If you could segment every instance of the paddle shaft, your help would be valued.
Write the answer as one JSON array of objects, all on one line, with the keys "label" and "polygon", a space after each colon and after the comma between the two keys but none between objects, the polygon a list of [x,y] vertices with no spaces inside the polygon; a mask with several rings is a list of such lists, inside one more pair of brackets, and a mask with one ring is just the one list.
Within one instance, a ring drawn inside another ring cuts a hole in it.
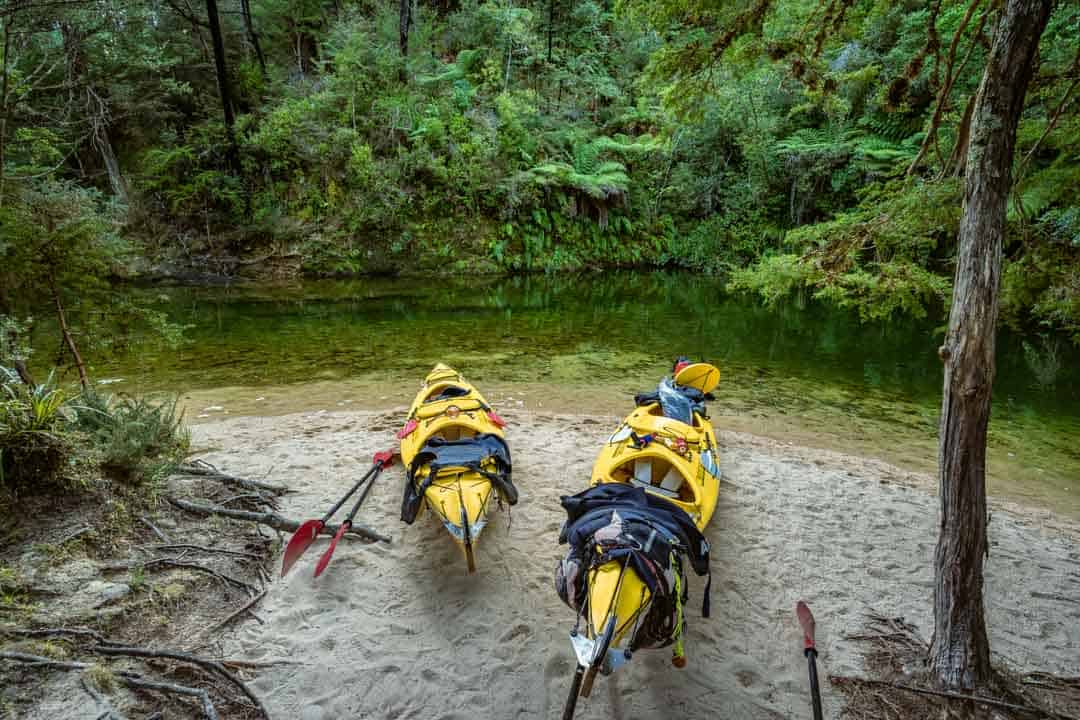
[{"label": "paddle shaft", "polygon": [[377,471],[381,470],[383,463],[382,461],[376,461],[360,480],[341,498],[337,501],[327,513],[323,517],[320,522],[324,527],[330,519],[367,480]]},{"label": "paddle shaft", "polygon": [[814,720],[822,720],[823,717],[816,663],[817,652],[814,647],[809,647],[804,650],[808,663],[809,678],[811,690],[813,714]]},{"label": "paddle shaft", "polygon": [[577,663],[576,669],[564,709],[562,720],[572,720],[575,711],[576,705],[585,671],[585,667]]},{"label": "paddle shaft", "polygon": [[[377,477],[381,472],[384,466],[384,460],[377,460],[361,482],[370,478],[370,480],[349,513],[344,522],[351,527],[353,520],[361,505],[367,496]],[[339,503],[339,507],[347,498],[348,496]],[[335,513],[337,508],[334,508]]]}]

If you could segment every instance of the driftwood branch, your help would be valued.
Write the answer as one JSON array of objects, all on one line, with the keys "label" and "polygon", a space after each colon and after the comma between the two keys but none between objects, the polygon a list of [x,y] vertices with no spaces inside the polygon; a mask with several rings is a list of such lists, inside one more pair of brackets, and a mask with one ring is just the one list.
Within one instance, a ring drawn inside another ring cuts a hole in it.
[{"label": "driftwood branch", "polygon": [[63,636],[86,637],[102,644],[107,644],[109,641],[96,631],[90,629],[76,628],[43,628],[41,629],[6,629],[2,632],[22,637],[52,637]]},{"label": "driftwood branch", "polygon": [[148,568],[156,566],[162,566],[180,569],[185,569],[208,574],[224,582],[246,590],[250,595],[256,593],[257,588],[249,583],[197,563],[185,562],[177,558],[155,558],[147,561],[128,564],[116,564],[104,566],[106,570],[130,570],[134,568]]},{"label": "driftwood branch", "polygon": [[290,491],[287,486],[260,482],[239,477],[222,472],[213,465],[202,460],[197,460],[191,463],[183,464],[178,467],[178,474],[183,475],[201,477],[218,481],[227,484],[255,491],[262,490],[278,494],[283,494]]},{"label": "driftwood branch", "polygon": [[[224,619],[207,630],[208,633],[216,631],[224,627],[238,617],[246,612],[250,611],[252,607],[258,603],[267,594],[267,590],[264,590],[241,607],[229,615]],[[262,622],[252,611],[252,617]]]},{"label": "driftwood branch", "polygon": [[88,683],[84,675],[80,681],[83,688],[103,710],[97,717],[96,720],[127,720],[124,716],[115,710],[109,701],[99,692],[93,687],[92,683]]},{"label": "driftwood branch", "polygon": [[170,538],[157,527],[147,518],[142,515],[139,519],[143,524],[151,530],[156,537],[164,543],[168,543],[171,542]]},{"label": "driftwood branch", "polygon": [[170,659],[195,665],[224,679],[239,689],[245,696],[249,698],[265,719],[270,717],[261,701],[248,686],[219,661],[207,659],[187,653],[169,650],[154,650],[145,648],[125,646],[97,645],[91,650],[102,655],[147,658]]},{"label": "driftwood branch", "polygon": [[[200,702],[203,713],[208,720],[220,720],[207,690],[143,679],[138,673],[120,672],[115,675],[118,682],[132,689],[150,690],[184,695],[197,698]],[[91,667],[90,663],[56,660],[43,656],[17,652],[0,652],[0,658],[21,663],[29,667],[41,668],[45,667],[63,670],[85,670]],[[258,706],[266,718],[265,710],[260,703]]]},{"label": "driftwood branch", "polygon": [[90,664],[82,662],[66,661],[56,660],[48,657],[19,652],[8,651],[4,651],[0,653],[0,659],[18,662],[34,667],[46,667],[64,670],[84,670],[90,667]]},{"label": "driftwood branch", "polygon": [[1078,720],[1077,718],[1060,714],[1040,708],[1012,703],[985,696],[938,690],[879,680],[847,676],[830,676],[830,683],[837,684],[851,683],[872,686],[893,688],[907,692],[944,698],[951,700],[958,700],[1018,711],[1056,720]]},{"label": "driftwood branch", "polygon": [[258,561],[263,560],[262,556],[252,553],[245,552],[183,543],[169,543],[149,546],[150,549],[157,550],[170,550],[189,549],[211,554],[218,554],[232,556],[242,557]]},{"label": "driftwood branch", "polygon": [[188,687],[169,683],[146,680],[124,673],[119,676],[119,681],[130,688],[177,694],[193,697],[199,700],[204,716],[209,720],[220,720],[207,690],[199,688]]},{"label": "driftwood branch", "polygon": [[[217,515],[261,524],[283,532],[294,532],[300,527],[301,523],[281,516],[272,512],[254,512],[234,509],[194,502],[168,496],[167,501],[179,508],[193,513],[207,515]],[[346,534],[358,536],[372,541],[391,542],[391,538],[378,532],[368,526],[355,522]],[[338,525],[326,525],[323,529],[321,534],[332,535],[336,533]]]}]

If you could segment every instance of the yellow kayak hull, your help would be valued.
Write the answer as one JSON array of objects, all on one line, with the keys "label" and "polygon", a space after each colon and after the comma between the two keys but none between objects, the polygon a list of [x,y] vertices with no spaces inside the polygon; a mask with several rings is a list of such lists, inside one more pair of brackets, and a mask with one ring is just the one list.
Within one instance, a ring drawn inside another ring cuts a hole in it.
[{"label": "yellow kayak hull", "polygon": [[[412,429],[400,439],[401,456],[405,467],[411,467],[413,460],[429,440],[438,436],[448,440],[457,440],[487,433],[504,437],[502,425],[479,390],[454,369],[440,363],[427,375],[409,410],[405,430]],[[497,502],[497,492],[489,479],[475,471],[462,468],[442,468],[424,491],[420,512],[426,509],[438,516],[453,538],[465,549],[470,571],[474,569],[472,551],[493,507]],[[429,470],[425,464],[416,469],[412,479],[418,490],[428,482]],[[493,465],[483,469],[494,472],[498,469]]]},{"label": "yellow kayak hull", "polygon": [[[713,516],[718,501],[720,485],[717,442],[712,424],[696,412],[692,426],[664,416],[658,402],[636,408],[610,437],[601,450],[594,464],[591,485],[616,482],[638,486],[684,510],[703,531]],[[648,610],[649,592],[645,583],[631,567],[624,569],[620,562],[612,561],[592,570],[588,579],[588,637],[594,639],[605,630],[613,615],[616,620],[612,647],[629,647],[638,619]]]}]

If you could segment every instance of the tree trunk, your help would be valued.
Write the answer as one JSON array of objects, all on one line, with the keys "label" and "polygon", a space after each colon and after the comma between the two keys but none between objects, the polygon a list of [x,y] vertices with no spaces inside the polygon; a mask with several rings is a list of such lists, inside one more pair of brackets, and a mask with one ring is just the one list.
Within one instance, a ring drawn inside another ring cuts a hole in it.
[{"label": "tree trunk", "polygon": [[66,322],[66,314],[62,303],[58,286],[55,279],[55,275],[50,275],[50,286],[56,308],[59,326],[61,331],[63,342],[71,353],[77,368],[80,379],[80,383],[84,391],[89,390],[89,381],[85,365],[68,326]]},{"label": "tree trunk", "polygon": [[552,61],[552,52],[554,28],[554,20],[555,0],[548,0],[548,11],[547,34],[547,62],[549,65]]},{"label": "tree trunk", "polygon": [[234,106],[228,76],[224,46],[220,22],[216,0],[206,0],[208,23],[211,34],[217,80],[223,111],[227,137],[227,161],[232,172],[236,175],[240,175],[239,156],[236,144],[234,128],[235,123]]},{"label": "tree trunk", "polygon": [[5,179],[6,145],[7,124],[9,113],[9,58],[11,42],[11,27],[14,20],[13,16],[9,16],[4,22],[3,31],[3,53],[0,84],[0,207],[3,206]]},{"label": "tree trunk", "polygon": [[257,58],[263,78],[266,79],[267,73],[265,58],[260,45],[258,35],[255,30],[251,14],[250,4],[250,0],[241,0],[241,11],[246,33]]},{"label": "tree trunk", "polygon": [[1051,12],[1052,0],[1008,0],[1003,8],[973,111],[955,283],[947,336],[939,352],[944,363],[944,384],[939,446],[939,471],[941,504],[940,533],[935,555],[934,630],[929,659],[931,670],[943,687],[967,690],[986,685],[992,677],[983,605],[983,560],[988,551],[985,484],[985,455],[995,357],[995,335],[1004,230],[1017,127],[1040,38]]},{"label": "tree trunk", "polygon": [[408,43],[409,29],[411,22],[411,0],[399,0],[399,46],[401,55],[404,59],[408,54]]},{"label": "tree trunk", "polygon": [[953,149],[940,174],[941,179],[948,176],[959,177],[964,177],[971,132],[971,122],[975,105],[978,95],[976,94],[971,97],[967,103],[958,129],[956,141]]}]

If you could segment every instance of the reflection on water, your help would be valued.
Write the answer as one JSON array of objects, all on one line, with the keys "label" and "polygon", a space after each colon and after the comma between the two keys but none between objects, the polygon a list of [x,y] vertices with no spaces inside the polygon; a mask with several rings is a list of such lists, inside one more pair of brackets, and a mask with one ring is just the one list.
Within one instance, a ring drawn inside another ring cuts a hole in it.
[{"label": "reflection on water", "polygon": [[[199,391],[199,397],[214,397],[207,389],[230,386],[259,387],[318,381],[345,382],[405,405],[417,380],[438,360],[454,364],[485,387],[497,386],[504,395],[519,387],[551,409],[593,413],[598,398],[613,398],[605,413],[625,406],[627,394],[652,386],[676,353],[711,360],[724,374],[712,412],[731,426],[808,439],[880,456],[921,469],[934,468],[941,385],[938,321],[861,324],[852,314],[816,304],[764,308],[751,299],[726,295],[721,280],[674,273],[617,274],[476,279],[373,279],[219,288],[166,288],[148,292],[175,321],[189,325],[189,343],[177,352],[136,341],[130,354],[96,366],[97,378],[125,378],[110,389]],[[1080,516],[1080,373],[1076,349],[1061,344],[1001,334],[991,440],[991,487],[1029,501],[1067,508]]]}]

